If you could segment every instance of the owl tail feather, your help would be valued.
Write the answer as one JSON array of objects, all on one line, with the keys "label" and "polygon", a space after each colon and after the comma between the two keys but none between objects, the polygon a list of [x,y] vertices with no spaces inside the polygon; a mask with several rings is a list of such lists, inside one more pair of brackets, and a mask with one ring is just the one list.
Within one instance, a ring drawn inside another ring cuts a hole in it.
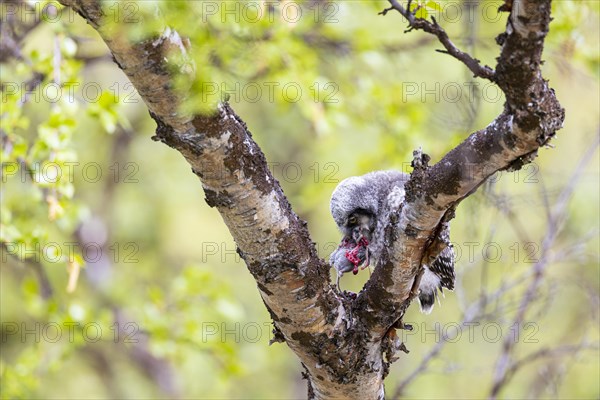
[{"label": "owl tail feather", "polygon": [[430,314],[433,308],[435,302],[436,296],[436,295],[435,291],[430,292],[426,292],[422,290],[421,291],[418,296],[419,303],[421,312],[425,314]]}]

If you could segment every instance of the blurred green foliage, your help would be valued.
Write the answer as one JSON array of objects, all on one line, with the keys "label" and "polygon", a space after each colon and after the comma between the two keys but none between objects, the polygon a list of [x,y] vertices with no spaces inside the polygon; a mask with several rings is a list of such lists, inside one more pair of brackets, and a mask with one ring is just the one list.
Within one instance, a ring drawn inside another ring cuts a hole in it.
[{"label": "blurred green foliage", "polygon": [[[205,205],[200,184],[180,154],[149,139],[155,127],[137,93],[111,59],[97,33],[72,11],[50,2],[31,2],[19,9],[2,2],[2,22],[33,26],[19,44],[21,55],[1,64],[2,88],[2,173],[0,239],[3,245],[0,288],[2,332],[0,367],[2,398],[296,398],[306,396],[298,362],[286,345],[267,346],[272,332],[268,314],[219,214]],[[400,14],[377,15],[388,3],[383,1],[319,2],[106,1],[106,16],[120,23],[120,33],[139,41],[154,36],[164,20],[190,40],[197,80],[176,82],[182,90],[191,90],[185,106],[189,111],[206,112],[225,96],[248,125],[298,214],[307,221],[320,255],[326,259],[340,237],[328,212],[329,196],[340,179],[374,170],[397,168],[408,172],[412,151],[420,146],[436,161],[471,132],[488,124],[502,108],[503,100],[495,86],[474,80],[460,63],[433,50],[440,46],[424,32],[407,33]],[[543,150],[533,165],[515,173],[502,173],[459,207],[451,236],[461,254],[457,264],[459,285],[428,317],[411,308],[407,318],[418,330],[405,340],[410,352],[393,365],[387,384],[388,394],[440,340],[433,329],[459,323],[469,303],[529,270],[542,253],[541,241],[548,228],[545,203],[553,204],[599,129],[598,1],[554,1],[554,19],[546,43],[544,72],[568,113],[553,150]],[[510,328],[528,279],[487,306],[471,341],[465,329],[458,340],[446,343],[441,355],[409,387],[406,396],[418,398],[478,398],[486,396],[501,343],[481,327],[491,323],[500,326],[501,336],[517,335],[517,357],[560,343],[598,342],[598,217],[598,154],[581,176],[561,232],[550,251],[551,263],[525,327]],[[556,361],[539,360],[524,368],[503,392],[504,397],[598,398],[598,351],[583,351]],[[499,49],[493,38],[504,30],[506,14],[496,14],[500,2],[462,3],[444,1],[420,3],[419,17],[434,15],[459,46],[493,67]],[[366,271],[356,277],[344,277],[342,287],[358,291],[369,276]]]}]

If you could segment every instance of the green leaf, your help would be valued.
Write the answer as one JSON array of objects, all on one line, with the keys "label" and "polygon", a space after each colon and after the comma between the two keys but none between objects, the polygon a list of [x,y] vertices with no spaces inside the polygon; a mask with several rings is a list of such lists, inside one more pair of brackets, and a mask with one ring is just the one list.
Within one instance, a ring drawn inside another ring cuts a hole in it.
[{"label": "green leaf", "polygon": [[419,8],[415,14],[415,16],[416,18],[427,19],[427,18],[429,14],[426,8],[422,7],[420,8]]},{"label": "green leaf", "polygon": [[427,7],[438,11],[441,12],[442,12],[442,8],[440,4],[434,1],[428,1],[426,4]]},{"label": "green leaf", "polygon": [[28,146],[26,142],[24,141],[18,141],[20,142],[14,144],[13,147],[12,152],[12,156],[15,158],[24,158],[27,152]]}]

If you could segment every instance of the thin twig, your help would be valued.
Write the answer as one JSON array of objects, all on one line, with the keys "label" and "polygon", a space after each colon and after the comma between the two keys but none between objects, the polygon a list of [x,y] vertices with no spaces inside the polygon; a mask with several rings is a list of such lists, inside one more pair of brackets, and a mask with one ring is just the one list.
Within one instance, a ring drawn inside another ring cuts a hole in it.
[{"label": "thin twig", "polygon": [[[497,290],[490,294],[482,292],[480,298],[472,303],[464,312],[461,326],[476,320],[489,319],[500,313],[506,314],[510,311],[506,308],[511,304],[506,304],[490,313],[485,313],[485,308],[492,301],[498,299],[507,292],[526,281],[529,277],[533,277],[532,283],[528,287],[522,300],[514,305],[521,318],[514,321],[522,321],[538,287],[543,274],[544,265],[538,262],[534,268],[525,272],[509,282],[504,282]],[[553,213],[549,212],[551,216],[549,226],[556,227],[555,221],[562,216],[578,180],[581,176],[584,168],[595,153],[600,143],[598,138],[582,158],[567,186],[562,191]],[[574,349],[588,348],[593,346],[582,343],[577,345],[567,345],[554,348],[545,348],[530,354],[517,362],[510,362],[510,358],[505,359],[507,363],[498,390],[509,380],[516,370],[531,362],[543,357],[554,357]],[[429,365],[442,351],[446,343],[445,335],[423,358],[418,366],[403,380],[399,383],[392,395],[392,399],[399,399],[411,383],[421,374],[427,370]],[[544,252],[540,261],[549,262],[550,258],[547,254],[549,247],[558,233],[549,228],[550,242],[545,240]],[[501,207],[496,196],[492,196],[496,207],[501,211],[515,218],[514,211],[509,207]],[[529,237],[521,224],[513,225],[522,240]],[[511,219],[511,224],[516,221]]]},{"label": "thin twig", "polygon": [[518,370],[526,365],[539,359],[546,358],[560,357],[561,356],[576,353],[583,349],[598,350],[598,343],[592,344],[583,342],[575,345],[564,345],[553,348],[543,348],[535,352],[531,353],[519,360],[511,363],[502,378],[502,382],[499,382],[499,387],[501,387],[508,383]]},{"label": "thin twig", "polygon": [[409,32],[412,30],[422,30],[428,33],[435,35],[446,50],[437,50],[435,51],[446,53],[457,59],[467,66],[474,75],[474,77],[481,77],[489,80],[495,82],[495,72],[491,67],[481,65],[479,60],[475,59],[471,55],[460,50],[456,46],[450,39],[448,35],[442,27],[437,22],[434,17],[431,17],[432,21],[416,17],[414,13],[409,11],[410,7],[411,1],[408,1],[406,10],[397,0],[388,0],[391,6],[383,10],[380,14],[385,16],[390,10],[396,10],[408,20],[409,28],[404,32]]},{"label": "thin twig", "polygon": [[[485,301],[480,298],[472,302],[467,308],[464,313],[460,326],[466,326],[474,321],[489,320],[496,316],[498,311],[491,313],[486,313],[485,310],[487,304],[498,299],[508,292],[513,290],[524,281],[524,278],[527,273],[523,273],[511,281],[502,285],[493,292],[485,295]],[[408,386],[421,374],[427,370],[430,363],[440,354],[444,347],[448,342],[448,333],[444,332],[442,338],[436,344],[422,359],[419,365],[405,378],[399,383],[391,397],[393,399],[400,399]]]},{"label": "thin twig", "polygon": [[[547,232],[542,242],[542,252],[540,260],[534,265],[533,270],[534,275],[522,298],[521,303],[516,315],[513,320],[513,326],[520,327],[524,321],[525,315],[530,305],[535,298],[539,286],[544,276],[545,271],[549,261],[549,252],[556,238],[562,229],[568,203],[576,185],[580,178],[585,167],[593,157],[600,143],[600,137],[597,136],[595,141],[588,149],[581,159],[567,185],[561,193],[558,200],[553,208],[548,214],[548,225]],[[511,369],[514,364],[511,361],[515,343],[508,337],[503,341],[502,351],[497,361],[492,388],[491,387],[489,398],[496,399],[499,393],[510,379]]]}]

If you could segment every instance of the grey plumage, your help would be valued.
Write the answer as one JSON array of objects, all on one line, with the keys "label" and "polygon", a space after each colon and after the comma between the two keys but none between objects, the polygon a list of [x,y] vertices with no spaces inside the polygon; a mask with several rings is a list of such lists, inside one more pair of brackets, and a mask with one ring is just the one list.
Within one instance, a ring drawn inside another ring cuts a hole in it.
[{"label": "grey plumage", "polygon": [[[347,178],[340,183],[333,192],[330,204],[331,214],[343,235],[341,245],[330,255],[330,264],[337,270],[339,287],[339,278],[348,271],[358,272],[358,265],[376,264],[385,245],[384,234],[385,226],[389,219],[390,212],[397,209],[405,198],[404,186],[410,176],[395,170],[373,172],[360,176]],[[440,254],[431,265],[424,265],[425,271],[421,279],[419,301],[423,312],[430,313],[438,294],[438,289],[441,293],[443,288],[454,290],[454,253],[450,244]],[[442,231],[440,239],[449,244],[449,230],[447,224]]]},{"label": "grey plumage", "polygon": [[355,269],[355,265],[349,259],[346,254],[356,248],[356,258],[362,262],[366,261],[367,257],[367,248],[363,247],[357,247],[358,243],[352,239],[343,239],[342,242],[334,252],[333,251],[330,257],[330,265],[334,266],[338,272],[338,288],[339,286],[339,279],[344,273],[352,271]]},{"label": "grey plumage", "polygon": [[404,185],[409,176],[398,171],[388,170],[390,171],[376,171],[360,176],[347,178],[340,182],[334,191],[330,203],[330,210],[335,222],[345,237],[352,237],[353,232],[357,227],[349,222],[352,215],[356,215],[369,217],[368,226],[361,226],[363,233],[370,243],[369,247],[370,253],[378,257],[382,249],[386,217],[389,215],[390,207],[394,205],[399,206],[404,197]]}]

